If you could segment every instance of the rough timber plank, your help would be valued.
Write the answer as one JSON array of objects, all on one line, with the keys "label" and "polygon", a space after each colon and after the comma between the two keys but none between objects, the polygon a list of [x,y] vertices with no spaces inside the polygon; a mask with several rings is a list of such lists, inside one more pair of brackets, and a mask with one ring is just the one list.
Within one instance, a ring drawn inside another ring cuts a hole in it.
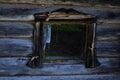
[{"label": "rough timber plank", "polygon": [[[48,11],[50,12],[56,9],[62,8],[61,7],[59,6],[47,6],[31,5],[18,5],[12,4],[14,5],[6,4],[0,4],[0,19],[1,21],[4,20],[2,21],[11,20],[17,21],[15,20],[24,21],[22,20],[27,21],[33,21],[34,19],[34,18],[33,14],[42,12],[46,12]],[[119,16],[120,12],[119,9],[115,8],[117,9],[112,9],[106,8],[108,9],[104,8],[99,8],[93,7],[93,8],[91,7],[87,8],[89,7],[71,7],[73,8],[74,8],[79,11],[85,13],[91,14],[96,16],[100,19],[107,19],[114,20],[112,19],[116,20],[120,19],[120,14]],[[64,8],[71,8],[70,6],[64,7],[66,6],[62,6],[63,9]],[[6,7],[7,6],[9,7]]]},{"label": "rough timber plank", "polygon": [[120,74],[106,74],[104,75],[74,75],[60,76],[22,76],[8,77],[0,77],[0,80],[120,80]]},{"label": "rough timber plank", "polygon": [[26,56],[32,53],[32,44],[31,40],[15,39],[0,39],[0,56]]},{"label": "rough timber plank", "polygon": [[28,60],[29,59],[21,57],[16,57],[14,58],[0,58],[0,76],[17,76],[18,74],[18,76],[22,75],[20,76],[25,75],[33,76],[37,75],[35,76],[48,75],[50,76],[57,75],[55,76],[60,75],[74,75],[93,74],[114,73],[119,73],[120,71],[120,67],[119,69],[120,65],[119,59],[120,60],[119,58],[100,58],[99,61],[101,62],[101,66],[100,66],[96,68],[85,68],[83,64],[77,64],[79,63],[73,64],[66,64],[62,65],[64,64],[50,63],[44,63],[43,67],[44,65],[44,67],[40,69],[41,68],[34,69],[27,67],[25,66],[27,65],[25,65]]},{"label": "rough timber plank", "polygon": [[4,22],[0,22],[0,37],[32,37],[33,29],[33,25],[32,24],[22,23],[17,22],[19,23],[15,22],[17,23]]},{"label": "rough timber plank", "polygon": [[14,4],[12,3],[17,4],[15,3],[19,4],[23,4],[21,3],[34,5],[36,4],[39,5],[37,4],[42,5],[56,5],[63,6],[61,5],[68,6],[78,6],[82,7],[80,6],[89,7],[94,7],[92,6],[97,7],[109,7],[110,8],[119,7],[119,0],[0,0],[0,3],[7,3],[11,4],[9,3]]},{"label": "rough timber plank", "polygon": [[97,16],[98,19],[106,19],[113,20],[117,19],[117,21],[120,17],[119,13],[120,13],[120,11],[119,11],[116,9],[109,9],[101,8],[97,9],[96,7],[96,9],[92,8],[85,8],[87,9],[80,8],[76,8],[78,11],[90,14]]},{"label": "rough timber plank", "polygon": [[106,57],[120,57],[120,45],[119,41],[113,42],[112,41],[110,42],[100,41],[102,42],[97,42],[96,46],[97,56]]},{"label": "rough timber plank", "polygon": [[120,41],[120,24],[104,24],[102,25],[98,25],[97,28],[97,40],[102,40],[107,41],[116,40]]},{"label": "rough timber plank", "polygon": [[99,49],[119,49],[120,47],[119,41],[99,41],[97,42],[96,43],[96,48]]}]

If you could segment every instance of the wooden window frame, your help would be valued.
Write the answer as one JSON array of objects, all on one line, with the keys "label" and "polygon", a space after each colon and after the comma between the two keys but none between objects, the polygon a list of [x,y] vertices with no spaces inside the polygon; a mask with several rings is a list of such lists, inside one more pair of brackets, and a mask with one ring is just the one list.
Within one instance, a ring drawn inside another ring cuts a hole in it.
[{"label": "wooden window frame", "polygon": [[45,23],[52,24],[56,23],[61,24],[61,23],[74,24],[72,23],[77,24],[83,24],[87,25],[84,27],[86,27],[85,36],[85,43],[84,54],[82,54],[84,58],[85,67],[88,68],[93,68],[99,66],[100,64],[97,59],[96,54],[95,44],[96,42],[96,34],[97,18],[95,16],[86,18],[82,18],[81,20],[81,18],[71,19],[70,18],[66,19],[62,18],[58,19],[57,18],[53,18],[47,19],[49,18],[48,14],[49,15],[48,11],[47,13],[37,14],[33,15],[35,16],[35,24],[34,33],[33,44],[34,42],[33,47],[33,53],[34,53],[32,57],[27,64],[30,67],[34,68],[38,67],[40,67],[38,68],[43,67],[43,65],[44,53],[45,53],[43,49],[43,34],[44,36],[43,29],[43,24]]}]

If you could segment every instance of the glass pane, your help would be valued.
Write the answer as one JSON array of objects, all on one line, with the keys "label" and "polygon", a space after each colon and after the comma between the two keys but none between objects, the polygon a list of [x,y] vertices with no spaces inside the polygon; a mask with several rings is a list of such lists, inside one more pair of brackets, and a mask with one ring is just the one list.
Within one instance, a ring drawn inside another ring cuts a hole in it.
[{"label": "glass pane", "polygon": [[80,57],[83,52],[84,52],[85,36],[85,25],[77,24],[53,24],[49,25],[44,25],[44,46],[43,48],[45,52],[45,57],[52,56],[68,57]]}]

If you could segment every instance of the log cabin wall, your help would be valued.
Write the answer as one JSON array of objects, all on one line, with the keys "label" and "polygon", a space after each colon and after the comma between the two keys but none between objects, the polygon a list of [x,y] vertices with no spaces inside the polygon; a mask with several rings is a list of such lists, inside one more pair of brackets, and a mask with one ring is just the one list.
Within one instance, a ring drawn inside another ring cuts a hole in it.
[{"label": "log cabin wall", "polygon": [[[107,5],[99,4],[78,3],[73,2],[72,4],[69,2],[65,2],[65,4],[61,3],[61,5],[56,5],[59,3],[54,0],[53,1],[52,3],[51,0],[49,0],[49,4],[40,5],[44,3],[39,2],[43,0],[41,0],[0,0],[0,52],[0,80],[52,80],[119,80],[120,78],[120,14],[120,7],[115,5],[112,5],[107,3]],[[33,34],[32,36],[34,25],[34,19],[33,14],[41,12],[50,11],[57,9],[62,7],[69,8],[73,8],[81,12],[84,12],[90,14],[95,15],[98,17],[97,36],[97,41],[96,45],[97,55],[99,60],[101,64],[99,67],[95,68],[85,68],[84,65],[76,62],[66,62],[48,63],[44,63],[44,67],[41,69],[32,69],[28,67],[25,65],[28,60],[28,58],[32,53],[32,49],[33,45],[32,40]]]}]

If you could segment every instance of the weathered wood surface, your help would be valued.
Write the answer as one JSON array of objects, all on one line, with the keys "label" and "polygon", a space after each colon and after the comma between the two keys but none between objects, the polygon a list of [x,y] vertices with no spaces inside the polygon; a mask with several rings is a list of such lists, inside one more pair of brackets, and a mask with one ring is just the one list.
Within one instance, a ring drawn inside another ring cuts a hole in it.
[{"label": "weathered wood surface", "polygon": [[119,0],[0,0],[0,3],[13,3],[11,4],[16,3],[14,4],[18,3],[16,4],[22,4],[22,3],[26,4],[30,4],[35,5],[35,4],[44,5],[52,5],[67,6],[83,6],[90,7],[88,6],[102,7],[111,7],[109,8],[116,6],[114,7],[119,6],[120,2],[119,4]]},{"label": "weathered wood surface", "polygon": [[[32,54],[32,44],[33,46],[32,41],[32,40],[17,39],[11,39],[7,38],[7,39],[4,38],[3,40],[1,37],[0,42],[0,56],[27,56]],[[99,56],[103,56],[103,55],[107,57],[107,56],[110,57],[110,56],[115,57],[113,56],[118,57],[120,57],[120,53],[119,55],[120,51],[120,46],[119,42],[106,42],[102,41],[104,42],[97,42],[96,47],[97,51],[97,55]]]},{"label": "weathered wood surface", "polygon": [[112,50],[115,51],[115,50],[119,51],[120,47],[120,46],[119,42],[97,42],[96,47],[98,50],[101,49],[106,50],[107,48],[107,50],[111,49],[112,52]]},{"label": "weathered wood surface", "polygon": [[[97,33],[97,43],[96,47],[97,51],[97,56],[103,58],[99,58],[99,60],[101,64],[99,67],[95,68],[85,68],[81,61],[77,60],[79,62],[59,62],[59,59],[58,62],[49,63],[45,62],[43,65],[45,66],[41,69],[39,68],[37,69],[32,69],[26,66],[25,64],[26,64],[28,60],[28,56],[32,54],[32,40],[30,39],[22,39],[22,37],[32,37],[33,26],[32,24],[24,23],[20,23],[19,21],[23,22],[26,21],[34,21],[34,19],[33,14],[42,12],[51,11],[60,8],[59,6],[54,7],[52,6],[48,6],[30,5],[26,5],[20,4],[22,5],[18,5],[12,4],[14,5],[6,4],[0,4],[0,80],[23,80],[21,79],[28,80],[78,80],[120,80],[120,43],[119,45],[120,37],[120,29],[119,24],[99,25],[98,24]],[[111,7],[109,10],[109,8],[89,7],[72,7],[74,8],[81,12],[82,12],[98,16],[99,21],[103,22],[104,23],[112,21],[111,23],[119,23],[120,16],[120,12],[119,8],[114,9],[116,8]],[[19,37],[20,39],[15,39]],[[71,8],[69,7],[64,7],[67,8]]]},{"label": "weathered wood surface", "polygon": [[[32,44],[33,46],[32,40],[17,39],[12,38],[14,39],[7,38],[5,39],[6,38],[1,38],[0,41],[0,56],[27,56],[32,54]],[[96,46],[97,52],[97,53],[100,57],[100,55],[103,56],[103,55],[106,56],[117,56],[120,57],[117,55],[120,55],[119,52],[120,54],[120,46],[119,42],[115,41],[117,42],[111,42],[99,41],[100,42],[97,42]]]},{"label": "weathered wood surface", "polygon": [[92,9],[86,8],[88,9],[80,8],[74,8],[77,10],[81,12],[87,13],[90,14],[97,16],[98,19],[107,19],[111,20],[112,18],[112,20],[119,19],[120,17],[119,13],[120,13],[117,9],[111,10],[113,9],[101,9],[103,8],[95,9],[94,8]]},{"label": "weathered wood surface", "polygon": [[[4,22],[1,22],[0,29],[0,38],[1,36],[0,43],[0,56],[29,56],[27,55],[32,54],[32,41],[28,40],[16,39],[14,39],[15,36],[15,38],[20,37],[32,37],[33,25],[24,23],[14,23],[4,24]],[[98,25],[97,30],[97,39],[98,39],[96,47],[97,47],[97,55],[99,56],[118,57],[120,56],[119,52],[120,54],[120,49],[119,45],[120,46],[119,42],[120,38],[120,29],[119,24],[105,24],[101,25]],[[7,38],[6,40],[5,37],[12,37],[14,38],[12,39]],[[28,45],[24,44],[26,43],[30,45]],[[109,41],[114,40],[111,42]],[[2,38],[3,36],[4,38]]]},{"label": "weathered wood surface", "polygon": [[[23,23],[15,22],[17,23],[4,22],[0,22],[0,37],[4,37],[2,38],[9,37],[13,37],[11,38],[16,37],[25,37],[23,38],[28,37],[32,37],[32,36],[34,25],[29,23]],[[113,40],[120,40],[120,27],[119,26],[120,24],[104,24],[102,25],[98,25],[97,30],[97,40],[102,40],[106,41]]]},{"label": "weathered wood surface", "polygon": [[23,57],[19,58],[21,57],[16,57],[14,58],[0,58],[0,76],[18,76],[22,75],[20,76],[25,75],[34,76],[49,75],[49,76],[52,75],[50,76],[55,75],[77,75],[98,74],[114,73],[120,73],[120,67],[119,69],[120,65],[119,58],[100,58],[99,61],[101,62],[101,66],[100,66],[96,68],[86,68],[85,69],[84,64],[77,64],[79,63],[73,64],[75,63],[71,64],[61,64],[57,63],[59,64],[55,63],[44,63],[43,67],[44,65],[44,67],[40,69],[41,68],[34,69],[30,68],[25,65],[28,60],[28,58]]},{"label": "weathered wood surface", "polygon": [[0,39],[0,56],[29,56],[27,55],[32,54],[32,41],[30,40],[16,39]]},{"label": "weathered wood surface", "polygon": [[0,77],[0,80],[120,80],[120,74],[111,74],[99,75],[95,74],[97,75],[74,75],[70,76],[72,75],[62,76],[22,76],[8,77]]},{"label": "weathered wood surface", "polygon": [[114,41],[112,40],[116,40],[120,41],[120,24],[104,24],[102,25],[98,25],[97,28],[97,40],[112,41],[110,40]]},{"label": "weathered wood surface", "polygon": [[25,23],[21,23],[17,22],[16,23],[4,22],[0,22],[0,37],[32,37],[32,36],[34,25]]},{"label": "weathered wood surface", "polygon": [[[14,5],[4,4],[0,4],[0,21],[14,20],[15,22],[16,20],[20,21],[24,20],[25,21],[33,21],[34,19],[33,14],[37,13],[46,12],[50,12],[56,9],[60,8],[60,6],[54,6],[56,7],[50,6],[45,6],[45,7],[37,5],[24,5],[20,4],[22,5],[18,5],[12,4]],[[111,8],[101,8],[97,7],[99,8],[93,7],[71,7],[81,12],[91,14],[96,16],[100,19],[103,19],[116,20],[120,19],[120,12],[119,8],[109,9]],[[67,7],[63,6],[63,8],[72,8],[69,6]],[[7,6],[9,7],[6,7]]]},{"label": "weathered wood surface", "polygon": [[100,41],[102,42],[97,42],[96,46],[97,56],[104,57],[120,57],[120,45],[119,41],[114,41],[116,42],[112,41],[107,41],[109,42],[105,41],[107,42],[103,41],[104,42]]}]

